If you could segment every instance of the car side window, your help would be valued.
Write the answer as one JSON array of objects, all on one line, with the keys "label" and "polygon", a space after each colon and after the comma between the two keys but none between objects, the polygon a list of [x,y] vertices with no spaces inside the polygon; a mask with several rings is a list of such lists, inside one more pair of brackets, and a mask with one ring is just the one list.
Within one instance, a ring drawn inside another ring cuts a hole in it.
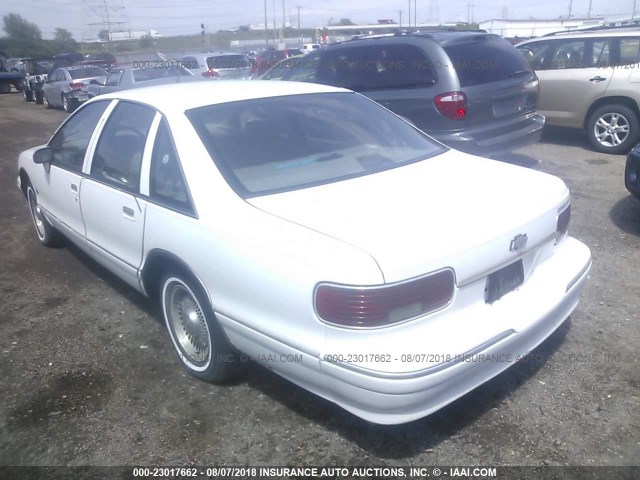
[{"label": "car side window", "polygon": [[92,162],[90,175],[97,180],[134,193],[139,191],[139,183],[142,159],[147,136],[155,114],[155,110],[138,104],[126,102],[120,102],[111,114],[102,132],[96,148]]},{"label": "car side window", "polygon": [[533,70],[542,70],[546,69],[545,63],[550,47],[551,42],[547,41],[542,41],[540,42],[535,42],[521,46],[516,47],[522,54]]},{"label": "car side window", "polygon": [[191,203],[186,183],[168,125],[164,117],[158,128],[151,160],[150,183],[150,197],[159,203],[186,213],[193,214],[194,210]]},{"label": "car side window", "polygon": [[627,65],[640,62],[640,38],[624,38],[620,40],[620,64]]},{"label": "car side window", "polygon": [[123,72],[121,71],[112,71],[107,77],[105,82],[105,86],[118,86]]},{"label": "car side window", "polygon": [[53,164],[62,168],[75,172],[80,173],[82,170],[85,154],[90,140],[95,128],[103,114],[109,103],[108,101],[100,101],[88,105],[79,110],[66,121],[56,133],[49,143],[49,147],[52,149],[53,157]]},{"label": "car side window", "polygon": [[430,86],[436,82],[434,71],[430,61],[419,48],[412,45],[397,45],[381,45],[357,47],[329,52],[322,56],[316,76],[319,82],[335,86],[350,88],[356,90],[365,90],[375,88],[414,88],[418,86]]},{"label": "car side window", "polygon": [[557,45],[551,61],[550,69],[568,69],[585,68],[585,40],[571,40],[569,41],[561,42]]},{"label": "car side window", "polygon": [[591,66],[599,68],[606,67],[610,65],[610,43],[609,39],[599,39],[593,41],[592,48],[592,55],[593,61]]}]

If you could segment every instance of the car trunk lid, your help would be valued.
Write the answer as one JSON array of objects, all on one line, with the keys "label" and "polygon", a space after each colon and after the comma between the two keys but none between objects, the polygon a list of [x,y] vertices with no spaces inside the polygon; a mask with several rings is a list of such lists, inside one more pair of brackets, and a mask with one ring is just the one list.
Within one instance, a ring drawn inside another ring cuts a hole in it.
[{"label": "car trunk lid", "polygon": [[[516,260],[520,254],[552,239],[555,233],[559,205],[567,201],[568,191],[563,182],[556,177],[495,161],[473,157],[454,150],[437,157],[383,172],[311,188],[249,199],[249,203],[265,211],[355,246],[370,254],[379,266],[387,282],[399,281],[445,267],[453,267],[459,285],[473,280]],[[527,239],[524,245],[520,245],[525,234]],[[520,244],[514,251],[514,242]]]}]

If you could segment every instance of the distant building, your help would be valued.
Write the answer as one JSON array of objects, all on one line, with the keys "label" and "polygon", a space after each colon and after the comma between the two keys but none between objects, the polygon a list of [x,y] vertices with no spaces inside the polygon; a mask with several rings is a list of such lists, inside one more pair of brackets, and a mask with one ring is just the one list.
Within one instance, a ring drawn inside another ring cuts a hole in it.
[{"label": "distant building", "polygon": [[508,38],[521,37],[535,37],[556,32],[573,30],[597,26],[604,24],[604,17],[593,17],[591,18],[575,18],[539,20],[537,19],[521,20],[495,19],[486,20],[479,23],[479,29]]}]

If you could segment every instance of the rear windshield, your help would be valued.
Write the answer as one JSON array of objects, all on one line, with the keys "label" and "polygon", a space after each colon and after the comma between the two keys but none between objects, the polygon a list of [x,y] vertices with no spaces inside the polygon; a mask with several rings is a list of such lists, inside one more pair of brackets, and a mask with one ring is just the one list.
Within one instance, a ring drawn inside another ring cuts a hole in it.
[{"label": "rear windshield", "polygon": [[245,68],[250,66],[250,62],[242,55],[225,55],[223,56],[215,56],[207,58],[207,64],[209,68],[218,69],[222,69]]},{"label": "rear windshield", "polygon": [[68,71],[72,79],[87,78],[91,77],[106,76],[107,72],[104,69],[95,67],[86,67],[88,68],[73,69]]},{"label": "rear windshield", "polygon": [[429,87],[435,84],[436,80],[435,74],[431,63],[417,46],[403,44],[383,45],[370,45],[356,47],[328,50],[321,55],[315,81],[319,83],[348,88],[357,91],[365,91],[379,89],[395,89]]},{"label": "rear windshield", "polygon": [[137,82],[143,82],[163,78],[184,76],[188,76],[192,75],[184,68],[179,66],[171,66],[169,67],[156,67],[136,69],[133,72],[134,80]]},{"label": "rear windshield", "polygon": [[188,111],[187,115],[217,166],[228,182],[240,196],[248,197],[293,190],[342,180],[391,169],[428,158],[442,152],[445,148],[423,133],[372,101],[352,93],[330,93],[297,95],[241,101],[207,106]]},{"label": "rear windshield", "polygon": [[517,50],[505,40],[498,38],[480,38],[482,39],[446,46],[444,49],[452,61],[462,87],[484,84],[523,75],[532,74],[530,67]]}]

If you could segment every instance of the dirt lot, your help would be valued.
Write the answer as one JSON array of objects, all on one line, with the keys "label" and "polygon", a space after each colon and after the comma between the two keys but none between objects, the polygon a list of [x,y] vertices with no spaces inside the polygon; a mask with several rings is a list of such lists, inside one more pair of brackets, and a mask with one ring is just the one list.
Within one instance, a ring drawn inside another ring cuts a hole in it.
[{"label": "dirt lot", "polygon": [[255,365],[231,385],[215,386],[200,382],[183,372],[154,306],[71,246],[49,250],[38,243],[28,215],[27,204],[16,186],[16,159],[21,150],[45,142],[67,114],[23,102],[21,94],[0,95],[0,292],[0,337],[2,374],[0,378],[0,465],[216,464],[239,465],[368,465],[507,465],[637,465],[640,458],[640,318],[640,202],[628,195],[623,184],[624,156],[606,156],[589,150],[579,132],[548,131],[543,142],[506,156],[505,160],[561,176],[573,190],[572,234],[591,248],[594,260],[591,279],[577,310],[530,358],[436,414],[410,424],[393,427],[373,426]]}]

